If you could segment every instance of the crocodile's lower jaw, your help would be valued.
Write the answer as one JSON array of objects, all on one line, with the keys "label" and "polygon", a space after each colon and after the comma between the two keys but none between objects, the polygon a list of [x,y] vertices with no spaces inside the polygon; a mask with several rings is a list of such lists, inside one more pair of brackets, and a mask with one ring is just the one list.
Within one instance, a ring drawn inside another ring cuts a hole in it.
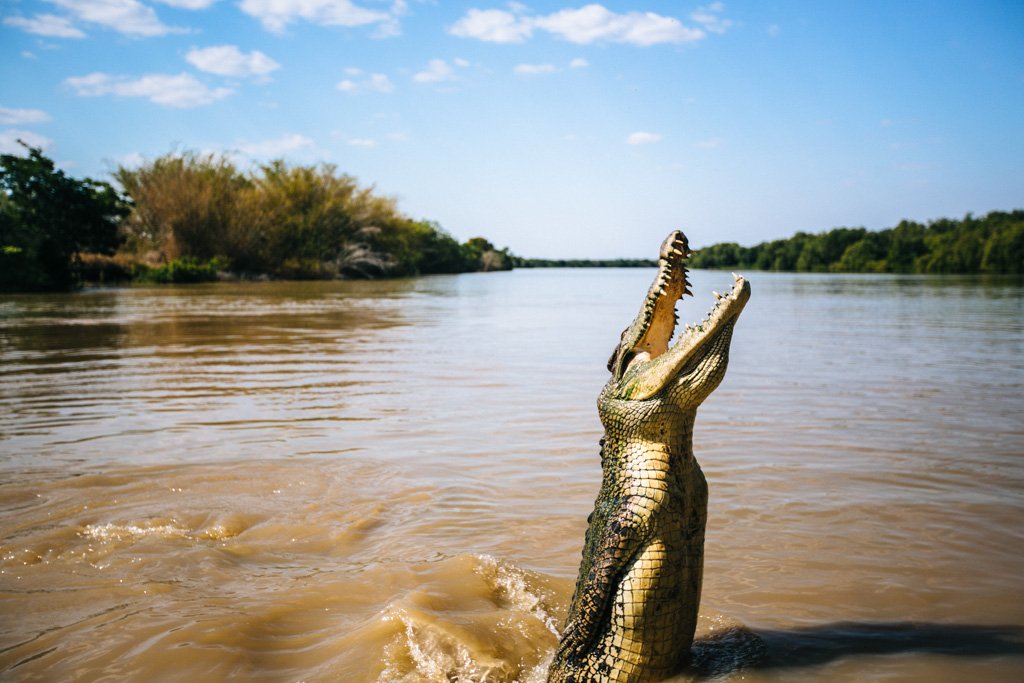
[{"label": "crocodile's lower jaw", "polygon": [[[714,291],[716,301],[714,305],[699,323],[687,324],[674,343],[670,347],[668,338],[654,342],[651,346],[665,350],[658,352],[638,351],[626,367],[627,372],[670,352],[683,354],[682,362],[685,363],[693,353],[718,333],[724,325],[738,316],[749,297],[750,291],[749,285],[743,277],[733,273],[734,282],[730,292],[724,296]],[[670,325],[663,325],[659,328],[667,331],[670,338],[675,330],[674,316]]]}]

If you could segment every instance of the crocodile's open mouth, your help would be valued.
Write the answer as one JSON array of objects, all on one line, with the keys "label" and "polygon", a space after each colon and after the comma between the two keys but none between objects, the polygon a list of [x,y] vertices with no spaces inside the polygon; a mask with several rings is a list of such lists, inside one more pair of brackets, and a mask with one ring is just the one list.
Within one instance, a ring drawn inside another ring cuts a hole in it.
[{"label": "crocodile's open mouth", "polygon": [[693,296],[685,264],[690,252],[685,235],[677,230],[664,241],[659,254],[658,273],[648,292],[643,307],[631,326],[625,331],[619,348],[608,366],[618,379],[634,371],[648,375],[641,383],[648,388],[640,394],[651,395],[662,387],[727,329],[730,329],[749,297],[750,287],[743,277],[735,274],[732,288],[725,295],[714,292],[715,304],[700,322],[686,325],[677,336],[675,343],[669,345],[677,326],[676,304],[686,295]]}]

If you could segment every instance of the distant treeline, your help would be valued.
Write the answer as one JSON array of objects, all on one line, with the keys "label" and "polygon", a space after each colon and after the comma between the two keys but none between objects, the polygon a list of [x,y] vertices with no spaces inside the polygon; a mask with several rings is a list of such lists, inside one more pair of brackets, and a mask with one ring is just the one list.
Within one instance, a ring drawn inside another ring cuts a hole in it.
[{"label": "distant treeline", "polygon": [[293,166],[277,160],[245,173],[224,156],[186,152],[166,155],[133,168],[121,166],[113,175],[121,191],[109,183],[65,176],[40,150],[26,147],[28,156],[0,155],[0,288],[15,289],[66,287],[81,281],[137,279],[182,282],[208,280],[226,276],[304,279],[349,277],[356,278],[511,269],[512,256],[480,236],[460,243],[435,223],[403,216],[392,198],[381,196],[331,165]]},{"label": "distant treeline", "polygon": [[904,220],[895,227],[879,231],[870,231],[864,228],[838,228],[818,234],[799,232],[790,238],[761,243],[749,248],[735,243],[720,243],[701,249],[693,255],[689,263],[696,268],[748,269],[807,272],[896,273],[1024,273],[1024,209],[1008,212],[992,212],[978,219],[969,214],[961,220],[939,219],[923,224]]},{"label": "distant treeline", "polygon": [[605,268],[656,267],[657,261],[649,259],[543,259],[512,256],[512,262],[515,268]]}]

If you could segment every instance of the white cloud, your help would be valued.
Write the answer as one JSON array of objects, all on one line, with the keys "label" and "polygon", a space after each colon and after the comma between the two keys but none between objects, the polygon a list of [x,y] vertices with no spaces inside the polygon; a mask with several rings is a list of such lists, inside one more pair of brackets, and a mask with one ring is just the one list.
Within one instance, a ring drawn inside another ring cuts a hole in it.
[{"label": "white cloud", "polygon": [[[616,13],[599,4],[594,3],[578,8],[561,10],[547,15],[531,16],[500,10],[472,10],[448,29],[451,34],[490,42],[507,43],[522,42],[529,38],[535,30],[542,30],[574,43],[614,42],[645,46],[666,43],[683,43],[701,40],[706,34],[702,29],[686,27],[676,18],[649,12]],[[713,18],[711,25],[717,28],[728,21],[704,10],[699,16]]]},{"label": "white cloud", "polygon": [[227,88],[210,89],[190,74],[184,73],[175,75],[159,74],[149,74],[136,79],[96,72],[85,76],[68,78],[64,83],[74,89],[78,95],[90,97],[108,95],[123,97],[143,97],[156,104],[176,108],[190,108],[209,104],[230,95],[233,91]]},{"label": "white cloud", "polygon": [[779,36],[781,32],[781,27],[777,24],[770,24],[766,30],[769,36],[774,38]]},{"label": "white cloud", "polygon": [[575,58],[570,62],[569,66],[574,69],[581,68],[586,68],[590,66],[589,62],[585,59],[581,58]]},{"label": "white cloud", "polygon": [[367,84],[368,88],[377,92],[386,93],[390,92],[394,90],[394,85],[385,74],[372,74]]},{"label": "white cloud", "polygon": [[514,73],[522,75],[538,75],[542,74],[553,73],[557,70],[555,66],[551,64],[521,64],[514,67]]},{"label": "white cloud", "polygon": [[52,140],[34,132],[15,129],[0,131],[0,152],[4,153],[21,155],[25,152],[25,148],[20,145],[18,141],[20,140],[31,147],[45,149],[52,145]]},{"label": "white cloud", "polygon": [[634,145],[649,144],[658,142],[662,139],[662,135],[654,133],[639,131],[629,134],[626,140],[627,144]]},{"label": "white cloud", "polygon": [[470,66],[470,61],[460,58],[456,58],[452,61],[455,65],[463,68]]},{"label": "white cloud", "polygon": [[[347,0],[242,0],[239,6],[242,11],[259,20],[267,30],[277,33],[283,32],[289,24],[300,19],[324,26],[339,26],[352,27],[378,24],[385,28],[384,33],[388,35],[394,35],[394,18],[391,14],[362,8]],[[401,10],[404,6],[400,4],[395,7]]]},{"label": "white cloud", "polygon": [[4,18],[4,24],[18,28],[30,33],[49,37],[70,38],[84,38],[86,34],[74,26],[69,18],[50,14],[39,14],[32,18],[14,16]]},{"label": "white cloud", "polygon": [[[336,87],[343,92],[356,92],[362,90],[367,90],[382,93],[389,93],[393,91],[395,86],[388,76],[384,74],[374,73],[368,77],[359,81],[355,81],[351,79],[345,79],[339,82]],[[363,73],[357,69],[347,69],[345,73],[356,72],[350,75],[357,75]]]},{"label": "white cloud", "polygon": [[415,74],[413,78],[416,82],[425,83],[432,83],[455,80],[456,77],[451,66],[441,59],[433,59],[429,63],[426,69]]},{"label": "white cloud", "polygon": [[617,14],[598,4],[591,4],[577,9],[565,9],[547,16],[533,19],[536,26],[574,43],[585,44],[596,42],[613,42],[628,43],[645,46],[661,43],[680,43],[698,40],[704,36],[702,31],[685,27],[678,19],[649,12],[631,12],[627,14]]},{"label": "white cloud", "polygon": [[264,79],[272,72],[280,68],[278,63],[263,53],[257,50],[245,54],[237,47],[233,45],[221,45],[206,48],[190,50],[186,55],[186,60],[199,70],[223,76],[238,77],[251,77]]},{"label": "white cloud", "polygon": [[238,146],[239,152],[250,157],[269,158],[276,158],[313,148],[315,142],[310,138],[300,134],[287,134],[278,138],[252,143],[244,143]]},{"label": "white cloud", "polygon": [[0,125],[22,125],[49,121],[51,117],[46,112],[36,109],[17,109],[4,107],[0,107]]},{"label": "white cloud", "polygon": [[159,2],[166,5],[181,9],[194,10],[202,10],[208,8],[218,0],[156,0]]},{"label": "white cloud", "polygon": [[357,147],[362,147],[366,148],[375,147],[377,144],[376,140],[369,138],[353,138],[346,140],[346,144]]},{"label": "white cloud", "polygon": [[117,166],[127,168],[137,168],[142,166],[146,161],[146,157],[142,154],[138,152],[130,152],[125,154],[117,155],[114,157],[113,161]]},{"label": "white cloud", "polygon": [[719,16],[724,10],[724,4],[721,2],[714,2],[708,5],[699,7],[689,16],[693,21],[703,26],[705,30],[718,34],[724,34],[732,25],[732,21]]},{"label": "white cloud", "polygon": [[161,22],[152,8],[142,4],[136,0],[48,0],[52,3],[69,11],[79,20],[100,25],[117,31],[126,35],[141,36],[158,36],[178,31]]},{"label": "white cloud", "polygon": [[529,38],[532,32],[531,22],[527,19],[522,19],[515,14],[502,10],[488,10],[470,9],[466,15],[449,28],[449,33],[459,37],[473,38],[487,42],[504,43],[519,43]]}]

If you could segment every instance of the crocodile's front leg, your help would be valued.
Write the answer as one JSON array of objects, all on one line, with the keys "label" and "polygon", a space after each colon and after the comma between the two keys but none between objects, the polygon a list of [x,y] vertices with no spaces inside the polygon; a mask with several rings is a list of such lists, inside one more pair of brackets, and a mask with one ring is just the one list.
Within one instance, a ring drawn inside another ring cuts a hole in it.
[{"label": "crocodile's front leg", "polygon": [[593,646],[603,627],[607,628],[610,602],[630,562],[641,546],[643,521],[631,508],[627,499],[624,504],[618,505],[611,515],[600,515],[600,501],[588,528],[584,554],[586,560],[582,566],[570,612],[556,656],[556,660],[582,656]]}]

